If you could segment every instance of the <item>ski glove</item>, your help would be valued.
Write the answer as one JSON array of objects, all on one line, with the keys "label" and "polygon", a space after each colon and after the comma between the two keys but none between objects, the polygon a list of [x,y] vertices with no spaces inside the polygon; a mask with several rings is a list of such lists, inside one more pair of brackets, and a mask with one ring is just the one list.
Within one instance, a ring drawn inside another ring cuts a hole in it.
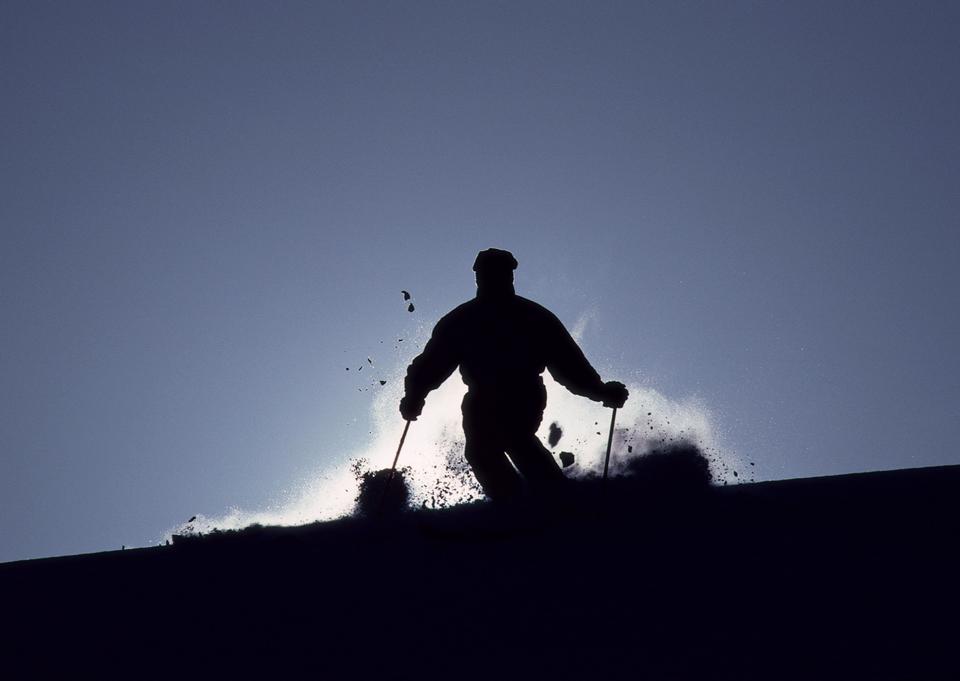
[{"label": "ski glove", "polygon": [[628,397],[629,393],[626,387],[623,383],[615,381],[611,381],[604,384],[602,395],[602,399],[604,407],[622,408]]},{"label": "ski glove", "polygon": [[415,421],[421,413],[424,406],[425,400],[414,401],[408,396],[404,396],[401,400],[399,406],[399,410],[404,419],[410,421]]}]

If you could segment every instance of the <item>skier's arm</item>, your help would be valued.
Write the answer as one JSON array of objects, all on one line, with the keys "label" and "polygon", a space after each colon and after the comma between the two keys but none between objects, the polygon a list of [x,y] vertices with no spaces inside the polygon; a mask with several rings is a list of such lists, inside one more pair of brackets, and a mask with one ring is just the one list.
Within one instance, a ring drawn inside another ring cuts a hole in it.
[{"label": "skier's arm", "polygon": [[584,354],[562,323],[550,313],[549,330],[547,339],[548,353],[547,368],[556,381],[575,394],[586,397],[594,401],[603,401],[605,406],[622,407],[628,396],[628,392],[623,384],[618,382],[603,382],[600,376],[586,358]]},{"label": "skier's arm", "polygon": [[591,365],[580,348],[559,319],[550,313],[546,342],[548,349],[547,367],[554,379],[573,393],[597,401],[603,400],[604,384],[599,374]]},{"label": "skier's arm", "polygon": [[441,385],[452,373],[459,363],[456,338],[453,332],[452,324],[448,317],[444,317],[436,325],[429,340],[420,355],[414,359],[408,367],[404,383],[405,389],[405,396],[401,402],[401,412],[405,418],[413,420],[420,414],[427,394]]}]

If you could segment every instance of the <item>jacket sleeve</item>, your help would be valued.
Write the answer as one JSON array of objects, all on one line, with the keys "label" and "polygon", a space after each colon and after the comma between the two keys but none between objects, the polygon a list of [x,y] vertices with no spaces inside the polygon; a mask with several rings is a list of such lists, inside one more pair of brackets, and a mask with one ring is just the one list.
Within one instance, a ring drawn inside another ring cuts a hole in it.
[{"label": "jacket sleeve", "polygon": [[414,359],[408,367],[404,383],[406,397],[421,403],[429,392],[439,387],[453,372],[459,363],[458,341],[454,329],[453,321],[448,316],[441,319],[434,328],[431,337],[419,356]]},{"label": "jacket sleeve", "polygon": [[604,384],[599,374],[591,365],[580,348],[560,320],[549,312],[548,334],[544,341],[547,347],[547,368],[555,380],[573,393],[597,401],[602,401]]}]

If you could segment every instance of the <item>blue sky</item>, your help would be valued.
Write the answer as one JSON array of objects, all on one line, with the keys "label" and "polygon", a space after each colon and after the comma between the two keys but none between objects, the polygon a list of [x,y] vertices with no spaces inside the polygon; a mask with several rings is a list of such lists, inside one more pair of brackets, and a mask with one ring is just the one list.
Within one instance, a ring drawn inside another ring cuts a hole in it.
[{"label": "blue sky", "polygon": [[[777,478],[957,462],[960,398],[958,287],[960,176],[960,11],[954,3],[362,3],[3,3],[0,17],[0,561],[141,544],[194,513],[268,505],[297,480],[352,453],[368,432],[374,388],[355,371],[370,355],[390,380],[418,348],[395,339],[417,337],[448,309],[474,294],[470,263],[479,249],[495,245],[517,254],[517,290],[551,308],[569,326],[588,315],[583,347],[608,378],[630,377],[677,399],[695,395],[711,408],[729,446],[756,463],[758,477]],[[413,292],[416,312],[405,312],[399,290]]]}]

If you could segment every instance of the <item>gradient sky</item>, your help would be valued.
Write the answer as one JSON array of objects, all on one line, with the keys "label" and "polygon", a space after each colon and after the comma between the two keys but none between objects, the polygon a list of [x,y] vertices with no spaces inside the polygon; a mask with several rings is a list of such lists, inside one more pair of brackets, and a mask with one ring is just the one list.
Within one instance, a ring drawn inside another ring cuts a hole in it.
[{"label": "gradient sky", "polygon": [[[960,272],[960,5],[954,2],[372,3],[6,2],[0,11],[0,560],[141,545],[194,513],[267,505],[294,481],[352,452],[368,431],[372,392],[356,370],[369,355],[385,377],[418,349],[398,343],[473,294],[471,263],[479,248],[511,249],[519,260],[517,291],[551,308],[569,326],[589,316],[583,347],[608,378],[637,379],[676,399],[696,395],[711,408],[729,446],[756,463],[758,478],[778,478],[960,462],[956,447],[960,429]],[[411,290],[418,309],[406,313],[399,289]]]}]

